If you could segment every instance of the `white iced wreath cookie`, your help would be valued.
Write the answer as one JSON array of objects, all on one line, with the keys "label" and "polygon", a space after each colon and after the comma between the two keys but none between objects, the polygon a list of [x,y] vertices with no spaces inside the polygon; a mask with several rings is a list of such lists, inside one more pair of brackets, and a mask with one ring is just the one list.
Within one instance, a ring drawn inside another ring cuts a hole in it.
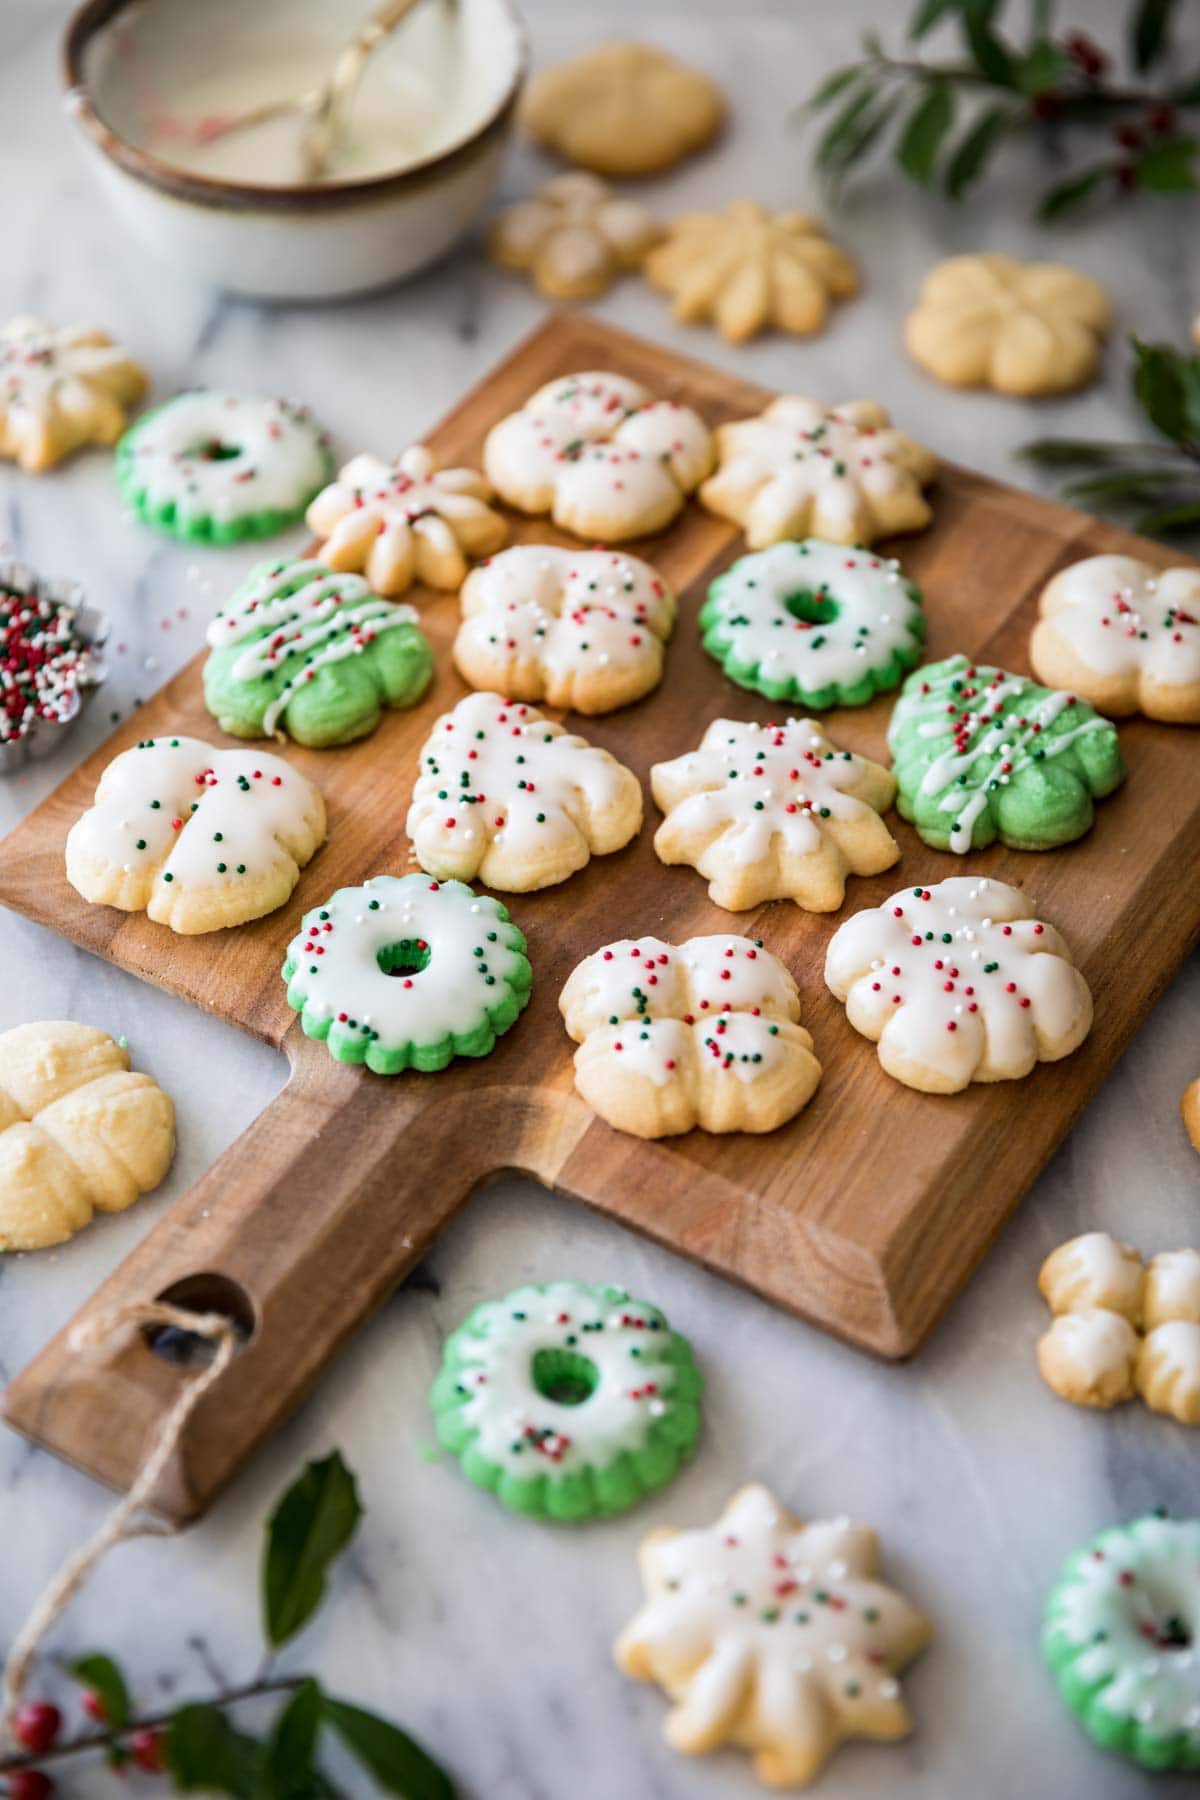
[{"label": "white iced wreath cookie", "polygon": [[484,469],[502,498],[525,513],[551,515],[556,525],[586,539],[614,542],[653,533],[669,525],[713,465],[712,435],[692,408],[657,398],[639,383],[610,372],[585,372],[557,378],[537,390],[520,410],[501,420],[489,433],[484,450]]},{"label": "white iced wreath cookie", "polygon": [[571,973],[559,999],[567,1032],[580,1046],[574,1058],[576,1088],[593,1109],[613,1127],[647,1139],[676,1134],[698,1127],[712,1132],[771,1131],[798,1113],[813,1095],[822,1074],[810,1034],[801,1026],[797,986],[786,968],[758,942],[735,935],[698,936],[678,946],[650,937],[616,942],[590,955]]},{"label": "white iced wreath cookie", "polygon": [[13,459],[27,472],[44,472],[75,451],[90,444],[111,445],[124,431],[128,409],[139,401],[147,388],[146,372],[103,329],[80,327],[58,328],[38,318],[23,316],[14,319],[0,331],[0,456]]},{"label": "white iced wreath cookie", "polygon": [[1103,554],[1074,564],[1057,574],[1043,591],[1039,603],[1040,617],[1030,640],[1030,659],[1037,677],[1055,687],[1070,689],[1111,717],[1139,712],[1164,722],[1200,723],[1200,568],[1178,567],[1164,571],[1136,557]]},{"label": "white iced wreath cookie", "polygon": [[506,550],[470,573],[460,595],[463,618],[452,652],[460,673],[472,686],[587,714],[604,713],[640,698],[660,683],[666,644],[677,616],[674,596],[649,564],[627,554],[597,549],[575,551],[549,545],[522,545]]},{"label": "white iced wreath cookie", "polygon": [[0,1251],[37,1249],[65,1242],[90,1222],[95,1212],[121,1212],[164,1178],[174,1153],[174,1109],[171,1101],[149,1075],[130,1071],[128,1052],[101,1030],[70,1021],[23,1024],[0,1035]]},{"label": "white iced wreath cookie", "polygon": [[283,904],[326,835],[325,805],[317,788],[281,758],[253,749],[222,750],[198,739],[179,737],[145,740],[114,758],[102,774],[92,807],[73,825],[66,842],[66,872],[70,882],[87,901],[146,914],[181,934],[203,933],[259,918]]},{"label": "white iced wreath cookie", "polygon": [[762,548],[786,538],[816,537],[840,544],[868,545],[881,536],[924,529],[933,514],[921,491],[935,476],[938,462],[931,452],[892,426],[888,410],[871,401],[848,401],[832,407],[809,397],[784,396],[770,404],[760,416],[718,426],[716,433],[718,467],[699,492],[702,505],[741,526],[750,549]]},{"label": "white iced wreath cookie", "polygon": [[592,855],[615,852],[635,837],[642,820],[642,793],[637,777],[607,752],[566,731],[533,708],[490,692],[471,693],[437,721],[420,754],[420,772],[405,825],[421,867],[441,879],[480,880],[500,891],[524,892],[556,884],[586,865]]},{"label": "white iced wreath cookie", "polygon": [[1056,1061],[1078,1048],[1092,1025],[1092,995],[1057,930],[1036,918],[1033,903],[1025,894],[995,879],[955,877],[934,885],[901,889],[879,907],[861,911],[841,925],[829,943],[825,968],[826,985],[846,1006],[849,1023],[879,1046],[879,1062],[893,1078],[927,1093],[955,1093],[974,1082],[1013,1079],[1027,1075],[1039,1061]]},{"label": "white iced wreath cookie", "polygon": [[764,725],[719,718],[709,726],[697,750],[651,768],[651,785],[656,803],[666,815],[655,836],[654,849],[662,863],[688,863],[709,879],[709,896],[716,905],[738,912],[774,899],[791,898],[804,909],[817,912],[837,910],[844,898],[846,874],[870,875],[882,872],[900,858],[899,848],[879,815],[893,803],[895,779],[877,763],[836,747],[811,718]]},{"label": "white iced wreath cookie", "polygon": [[502,545],[508,532],[506,522],[492,506],[492,487],[478,471],[466,468],[439,468],[427,446],[411,446],[390,465],[370,453],[359,454],[341,469],[337,479],[316,496],[305,515],[308,526],[323,540],[316,556],[336,570],[363,573],[375,591],[387,597],[397,597],[416,580],[439,589],[454,589],[467,577],[467,558],[489,556]]},{"label": "white iced wreath cookie", "polygon": [[772,1788],[804,1786],[814,1778],[841,1742],[858,1737],[890,1741],[906,1736],[912,1723],[896,1677],[931,1639],[932,1625],[900,1593],[879,1581],[880,1551],[875,1531],[842,1518],[805,1523],[782,1506],[764,1486],[753,1484],[736,1492],[712,1527],[655,1531],[642,1543],[639,1559],[645,1601],[614,1647],[618,1667],[635,1678],[658,1683],[674,1703],[663,1728],[669,1746],[686,1754],[705,1754],[731,1743],[750,1752],[758,1779]]}]

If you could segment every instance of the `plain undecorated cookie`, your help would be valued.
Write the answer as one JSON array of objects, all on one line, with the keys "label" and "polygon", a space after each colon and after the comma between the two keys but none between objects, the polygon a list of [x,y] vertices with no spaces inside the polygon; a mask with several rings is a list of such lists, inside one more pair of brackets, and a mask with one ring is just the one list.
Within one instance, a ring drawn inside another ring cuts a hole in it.
[{"label": "plain undecorated cookie", "polygon": [[1030,659],[1037,677],[1054,687],[1072,690],[1111,718],[1139,713],[1167,723],[1200,724],[1200,569],[1182,566],[1166,570],[1129,555],[1101,555],[1075,563],[1055,575],[1040,595],[1038,621],[1030,639]]},{"label": "plain undecorated cookie", "polygon": [[1113,311],[1105,289],[1094,279],[1059,263],[1025,263],[1000,254],[971,254],[952,258],[936,266],[925,278],[917,305],[905,323],[905,341],[914,361],[940,381],[957,387],[990,387],[999,392],[1023,397],[1050,394],[1081,388],[1095,376]]},{"label": "plain undecorated cookie", "polygon": [[1194,1148],[1200,1151],[1200,1077],[1190,1083],[1181,1100],[1181,1115],[1190,1140]]},{"label": "plain undecorated cookie", "polygon": [[634,42],[608,42],[566,63],[539,72],[529,83],[520,115],[526,128],[540,144],[582,168],[611,177],[639,176],[664,170],[708,144],[723,124],[725,109],[721,92],[709,78],[652,45]]}]

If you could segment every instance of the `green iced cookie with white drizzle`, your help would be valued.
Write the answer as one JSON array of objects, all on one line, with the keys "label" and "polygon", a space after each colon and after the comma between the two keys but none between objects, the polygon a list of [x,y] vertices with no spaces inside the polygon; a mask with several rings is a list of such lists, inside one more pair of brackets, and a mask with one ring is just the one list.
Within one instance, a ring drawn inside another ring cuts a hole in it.
[{"label": "green iced cookie with white drizzle", "polygon": [[376,596],[361,575],[337,572],[316,561],[281,559],[259,565],[210,623],[206,636],[211,652],[204,666],[205,703],[224,731],[242,738],[266,737],[283,730],[298,742],[314,748],[345,744],[366,735],[376,727],[385,707],[411,707],[426,690],[433,675],[434,657],[412,607]]},{"label": "green iced cookie with white drizzle", "polygon": [[888,738],[898,785],[897,807],[930,846],[961,853],[999,841],[1013,849],[1047,850],[1077,839],[1093,825],[1094,802],[1115,790],[1126,775],[1115,726],[1074,695],[1045,688],[1026,677],[970,660],[961,654],[923,668],[909,677],[893,711]]},{"label": "green iced cookie with white drizzle", "polygon": [[694,1445],[700,1426],[701,1378],[687,1340],[669,1329],[662,1312],[616,1288],[561,1281],[527,1286],[476,1306],[445,1342],[442,1366],[429,1395],[440,1442],[458,1459],[466,1476],[516,1512],[567,1523],[623,1511],[671,1480]]},{"label": "green iced cookie with white drizzle", "polygon": [[877,694],[894,689],[920,657],[926,627],[919,590],[903,576],[898,563],[862,549],[811,538],[802,542],[784,541],[740,559],[712,583],[698,618],[704,646],[737,685],[809,709],[865,705]]},{"label": "green iced cookie with white drizzle", "polygon": [[393,1075],[410,1068],[437,1072],[457,1057],[486,1056],[528,1003],[532,978],[524,937],[501,903],[456,881],[437,882],[422,873],[402,877],[376,876],[359,887],[342,888],[304,916],[302,930],[292,939],[283,968],[289,1006],[300,1013],[304,1034],[324,1041],[336,1061],[364,1064],[378,1074]]},{"label": "green iced cookie with white drizzle", "polygon": [[1096,1743],[1152,1769],[1200,1769],[1200,1519],[1174,1520],[1155,1514],[1103,1532],[1068,1559],[1061,1578],[1048,1597],[1042,1649],[1064,1699]]}]

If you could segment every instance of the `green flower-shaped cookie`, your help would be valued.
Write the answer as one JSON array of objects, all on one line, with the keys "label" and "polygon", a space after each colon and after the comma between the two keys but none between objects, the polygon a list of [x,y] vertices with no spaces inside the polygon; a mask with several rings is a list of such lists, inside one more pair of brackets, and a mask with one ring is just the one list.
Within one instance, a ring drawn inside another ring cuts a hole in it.
[{"label": "green flower-shaped cookie", "polygon": [[282,728],[299,743],[314,747],[344,744],[370,733],[378,723],[384,706],[407,707],[419,700],[433,676],[434,658],[413,608],[377,597],[360,575],[337,573],[315,560],[279,560],[260,565],[209,625],[207,639],[212,651],[204,667],[205,704],[225,731],[238,737],[264,737]]},{"label": "green flower-shaped cookie", "polygon": [[1094,815],[1093,800],[1110,794],[1123,780],[1125,771],[1115,726],[1073,695],[1044,688],[1030,679],[956,655],[910,676],[892,714],[888,737],[898,784],[898,808],[930,846],[962,853],[999,839],[1010,848],[1043,851],[1074,840],[1090,829]]},{"label": "green flower-shaped cookie", "polygon": [[699,1433],[701,1381],[688,1341],[670,1330],[662,1313],[616,1288],[562,1281],[542,1286],[527,1286],[476,1306],[445,1344],[442,1367],[430,1395],[439,1439],[474,1483],[492,1492],[511,1510],[562,1523],[623,1511],[671,1480]]},{"label": "green flower-shaped cookie", "polygon": [[394,1075],[408,1069],[439,1071],[457,1056],[482,1057],[514,1023],[529,1000],[532,976],[524,938],[501,903],[456,881],[437,882],[422,873],[402,877],[376,876],[359,887],[340,888],[322,906],[304,915],[303,928],[290,943],[283,969],[289,1006],[300,1013],[305,1035],[324,1040],[336,1061],[362,1063],[378,1074]]},{"label": "green flower-shaped cookie", "polygon": [[1042,1649],[1064,1699],[1096,1742],[1151,1769],[1200,1769],[1200,1519],[1173,1520],[1154,1514],[1102,1533],[1068,1559],[1061,1578],[1048,1597]]}]

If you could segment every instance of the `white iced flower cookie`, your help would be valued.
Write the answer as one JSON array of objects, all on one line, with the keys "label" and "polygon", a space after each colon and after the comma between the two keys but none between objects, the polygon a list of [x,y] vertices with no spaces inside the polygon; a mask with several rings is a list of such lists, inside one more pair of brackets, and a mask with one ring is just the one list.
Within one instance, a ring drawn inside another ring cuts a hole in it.
[{"label": "white iced flower cookie", "polygon": [[822,1074],[810,1034],[801,1026],[797,985],[784,965],[755,940],[729,935],[695,937],[679,946],[651,937],[616,942],[587,957],[570,975],[558,1002],[568,1034],[580,1045],[574,1057],[576,1087],[584,1099],[613,1127],[646,1138],[674,1135],[696,1127],[713,1132],[771,1131],[798,1113],[813,1095]]},{"label": "white iced flower cookie", "polygon": [[880,1065],[894,1078],[921,1091],[946,1094],[961,1091],[973,1081],[1011,1080],[1028,1074],[1039,1061],[1057,1061],[1078,1047],[1092,1025],[1092,995],[1056,929],[1036,918],[1032,901],[1018,890],[996,880],[955,876],[933,886],[904,888],[879,907],[858,912],[836,931],[826,952],[825,981],[836,997],[845,1002],[849,1023],[879,1046]]},{"label": "white iced flower cookie", "polygon": [[871,401],[848,401],[832,407],[810,397],[784,396],[771,403],[761,415],[717,427],[717,470],[700,488],[701,504],[742,527],[749,547],[756,550],[788,538],[814,537],[840,544],[868,545],[881,536],[924,529],[933,514],[921,491],[936,475],[937,462],[932,453],[892,426],[888,410]]},{"label": "white iced flower cookie", "polygon": [[1200,723],[1200,569],[1184,567],[1162,570],[1136,557],[1106,554],[1085,559],[1059,572],[1043,590],[1039,604],[1040,617],[1030,640],[1030,659],[1037,677],[1055,687],[1071,689],[1110,717],[1139,713],[1167,722]]},{"label": "white iced flower cookie", "polygon": [[117,756],[103,771],[92,807],[73,825],[66,842],[66,872],[70,882],[87,901],[146,914],[181,934],[204,933],[259,918],[283,904],[326,835],[325,805],[317,788],[282,759],[254,749],[221,750],[199,739],[179,737],[148,739]]},{"label": "white iced flower cookie", "polygon": [[1102,1232],[1091,1232],[1064,1243],[1045,1260],[1038,1278],[1039,1289],[1055,1317],[1036,1348],[1039,1373],[1055,1393],[1074,1404],[1106,1408],[1139,1395],[1151,1409],[1192,1425],[1200,1424],[1200,1251],[1191,1248],[1159,1254],[1146,1269],[1139,1252]]},{"label": "white iced flower cookie", "polygon": [[522,892],[553,885],[585,866],[591,856],[615,852],[635,837],[642,820],[642,792],[637,777],[607,752],[566,731],[532,707],[483,692],[470,694],[438,720],[420,755],[420,772],[405,826],[422,869],[441,879],[479,880],[500,891]]},{"label": "white iced flower cookie", "polygon": [[585,372],[557,378],[536,391],[521,410],[509,415],[492,428],[485,443],[484,467],[501,498],[526,513],[551,515],[556,525],[586,539],[615,542],[656,532],[671,523],[713,464],[712,436],[692,408],[656,398],[641,384],[611,372]]},{"label": "white iced flower cookie", "polygon": [[454,661],[466,681],[476,687],[587,714],[600,714],[639,699],[659,684],[663,670],[665,642],[673,630],[677,610],[674,596],[649,564],[629,555],[600,549],[575,551],[549,545],[522,545],[506,550],[470,573],[460,595],[463,620],[453,646]]},{"label": "white iced flower cookie", "polygon": [[427,446],[410,446],[391,464],[369,453],[361,453],[342,468],[336,480],[321,491],[307,508],[306,523],[322,541],[316,557],[338,571],[362,572],[374,590],[388,598],[400,595],[415,581],[441,589],[454,589],[466,578],[468,559],[490,555],[502,545],[508,532],[504,518],[492,508],[492,487],[478,471],[465,468],[439,468]]},{"label": "white iced flower cookie", "polygon": [[0,456],[13,459],[27,472],[44,472],[78,449],[90,444],[112,445],[124,430],[128,409],[140,400],[148,386],[144,370],[103,329],[79,327],[57,328],[38,318],[16,317],[0,331]]},{"label": "white iced flower cookie", "polygon": [[764,1486],[753,1484],[737,1492],[712,1527],[655,1531],[644,1541],[638,1558],[646,1601],[616,1642],[616,1661],[625,1674],[660,1685],[674,1703],[663,1728],[669,1746],[686,1754],[706,1754],[731,1743],[750,1752],[759,1781],[773,1788],[804,1786],[813,1780],[840,1743],[856,1737],[890,1741],[906,1736],[912,1725],[897,1677],[931,1639],[932,1625],[905,1597],[879,1580],[879,1544],[875,1531],[842,1518],[806,1524],[783,1507]]},{"label": "white iced flower cookie", "polygon": [[90,1222],[96,1211],[121,1212],[164,1178],[174,1153],[174,1109],[171,1101],[150,1076],[130,1070],[128,1053],[100,1029],[65,1021],[25,1024],[0,1034],[0,1251],[32,1250],[65,1242]]},{"label": "white iced flower cookie", "polygon": [[720,719],[710,724],[697,750],[651,768],[651,785],[656,803],[667,816],[655,835],[654,848],[662,863],[688,863],[709,879],[709,896],[716,905],[738,912],[774,899],[790,898],[807,911],[835,911],[843,902],[847,874],[869,875],[881,872],[899,859],[900,849],[880,817],[895,797],[895,782],[890,773],[872,761],[836,747],[812,719],[792,719],[769,725]]}]

